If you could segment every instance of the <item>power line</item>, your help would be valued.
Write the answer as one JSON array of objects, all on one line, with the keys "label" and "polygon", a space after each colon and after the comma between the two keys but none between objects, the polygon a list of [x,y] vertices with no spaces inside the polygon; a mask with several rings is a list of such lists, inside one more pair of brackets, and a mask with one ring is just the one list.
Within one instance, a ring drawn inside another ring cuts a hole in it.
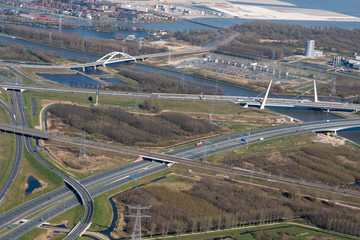
[{"label": "power line", "polygon": [[127,205],[128,209],[136,209],[137,211],[136,215],[126,215],[126,217],[130,217],[135,218],[135,222],[133,231],[132,236],[132,240],[139,239],[141,240],[141,218],[148,218],[152,217],[148,215],[143,215],[141,214],[141,210],[148,210],[151,208],[151,204],[150,206],[143,206],[139,205],[135,206]]}]

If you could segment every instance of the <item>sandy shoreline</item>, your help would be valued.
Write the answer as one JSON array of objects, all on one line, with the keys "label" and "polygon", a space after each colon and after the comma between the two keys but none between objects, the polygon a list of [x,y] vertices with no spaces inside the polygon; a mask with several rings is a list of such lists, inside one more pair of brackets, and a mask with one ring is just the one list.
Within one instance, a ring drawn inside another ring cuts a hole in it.
[{"label": "sandy shoreline", "polygon": [[[143,1],[126,0],[122,2],[136,6],[136,5],[149,7],[149,9],[153,9],[155,5],[175,6],[179,9],[190,9],[192,14],[188,14],[165,12],[161,12],[172,16],[190,19],[197,18],[232,18],[258,20],[285,20],[308,21],[322,21],[345,22],[360,22],[360,18],[344,14],[318,9],[299,8],[294,4],[277,0],[195,0],[165,0],[159,1],[157,0]],[[212,14],[197,6],[204,6],[215,11]],[[220,12],[223,16],[218,16],[215,12]],[[119,2],[119,0],[109,0],[113,2]]]}]

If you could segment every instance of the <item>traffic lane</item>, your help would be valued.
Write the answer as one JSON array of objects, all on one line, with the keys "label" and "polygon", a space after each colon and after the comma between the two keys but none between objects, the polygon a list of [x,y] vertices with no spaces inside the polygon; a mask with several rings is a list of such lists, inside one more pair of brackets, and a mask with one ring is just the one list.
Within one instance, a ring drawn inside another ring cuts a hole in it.
[{"label": "traffic lane", "polygon": [[[1,215],[0,216],[0,231],[7,227],[12,223],[14,223],[29,215],[31,215],[47,207],[48,204],[53,204],[58,202],[72,195],[72,191],[66,187],[55,190],[51,192],[30,201]],[[148,161],[139,161],[128,164],[129,166],[126,165],[97,174],[87,178],[80,181],[82,184],[86,185],[87,188],[91,188],[98,184],[103,183],[107,183],[114,180],[115,178],[122,177],[128,175],[133,172],[141,171],[149,167],[152,163]]]},{"label": "traffic lane", "polygon": [[187,155],[197,151],[203,151],[201,150],[208,147],[206,145],[219,146],[230,143],[236,141],[240,141],[245,138],[246,142],[249,138],[265,136],[265,137],[271,134],[275,134],[289,131],[295,134],[302,130],[309,131],[321,131],[321,129],[330,128],[346,127],[353,126],[358,126],[355,124],[360,124],[360,119],[356,119],[344,120],[343,119],[335,121],[324,121],[309,123],[293,125],[289,125],[267,129],[265,129],[244,133],[242,133],[223,138],[205,141],[199,146],[194,145],[165,153],[172,156],[186,157]]},{"label": "traffic lane", "polygon": [[[8,232],[0,236],[0,239],[9,240],[15,239],[25,234],[32,229],[36,227],[41,225],[43,222],[48,220],[62,213],[75,206],[79,205],[79,203],[75,197],[72,198],[61,203],[53,207],[49,210],[41,214],[40,214],[26,222],[20,225]],[[139,173],[135,179],[130,175],[123,179],[122,180],[107,184],[103,186],[99,186],[89,191],[94,198],[95,197],[111,190],[118,187],[136,180],[137,179],[143,178],[157,172],[163,171],[167,168],[166,164],[157,163],[157,167],[150,168],[144,171]]]}]

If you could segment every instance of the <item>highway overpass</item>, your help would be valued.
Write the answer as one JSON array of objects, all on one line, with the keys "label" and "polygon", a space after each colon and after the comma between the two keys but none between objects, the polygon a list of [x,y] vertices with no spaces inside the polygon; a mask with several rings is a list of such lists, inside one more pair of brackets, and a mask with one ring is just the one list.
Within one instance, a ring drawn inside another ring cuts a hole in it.
[{"label": "highway overpass", "polygon": [[[234,96],[212,95],[203,96],[191,94],[175,94],[153,93],[147,93],[125,92],[104,90],[88,89],[75,88],[57,87],[47,87],[31,86],[15,84],[0,84],[0,87],[8,90],[23,91],[27,90],[53,92],[73,93],[82,94],[92,94],[96,95],[97,91],[98,91],[99,96],[113,96],[132,97],[165,99],[188,100],[218,101],[226,101],[235,102],[246,107],[252,106],[257,107],[261,107],[262,103],[262,99],[259,97],[255,98],[251,97]],[[282,98],[267,98],[266,107],[307,108],[317,109],[327,111],[360,111],[360,104],[356,104],[336,102],[331,102],[319,101],[315,102],[307,100]]]}]

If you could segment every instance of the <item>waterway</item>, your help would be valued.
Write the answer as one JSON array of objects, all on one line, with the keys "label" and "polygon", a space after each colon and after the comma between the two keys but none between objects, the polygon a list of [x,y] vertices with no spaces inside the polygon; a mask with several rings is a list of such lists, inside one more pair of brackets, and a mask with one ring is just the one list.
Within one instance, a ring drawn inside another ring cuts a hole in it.
[{"label": "waterway", "polygon": [[[53,53],[56,56],[77,60],[81,62],[88,62],[95,61],[101,57],[93,54],[91,54],[78,52],[67,49],[63,49],[55,47],[30,42],[17,38],[13,38],[2,35],[0,35],[0,41],[4,44],[15,44],[13,43],[24,45],[28,49],[32,49],[45,51]],[[166,70],[154,68],[146,66],[140,65],[136,65],[137,68],[142,68],[146,70],[168,73],[187,80],[208,84],[217,85],[223,89],[225,95],[232,96],[242,96],[255,97],[259,95],[259,93],[241,88],[236,86],[233,86],[208,80]],[[80,80],[81,82],[79,86],[90,86],[90,84],[98,86],[103,84],[88,78],[82,74],[78,74],[76,78],[69,79],[69,75],[66,74],[66,76],[58,77],[60,76],[46,76],[54,81],[64,84],[76,86],[75,81],[79,81],[78,77],[85,80]],[[299,114],[292,113],[292,111],[286,111],[286,114],[295,118],[306,121],[315,120],[322,120],[327,118],[332,119],[327,113],[323,112],[319,112],[313,113],[310,117],[306,117],[310,112],[303,112]],[[360,143],[360,131],[356,130],[355,138],[350,139]]]},{"label": "waterway", "polygon": [[38,180],[34,177],[30,175],[27,180],[28,186],[26,190],[25,188],[25,195],[28,195],[32,193],[35,189],[42,187],[42,186]]},{"label": "waterway", "polygon": [[97,81],[96,81],[89,77],[79,73],[73,74],[53,74],[37,73],[37,75],[48,80],[49,80],[62,84],[73,87],[86,87],[84,88],[91,87],[89,88],[94,87],[103,85],[103,84]]}]

